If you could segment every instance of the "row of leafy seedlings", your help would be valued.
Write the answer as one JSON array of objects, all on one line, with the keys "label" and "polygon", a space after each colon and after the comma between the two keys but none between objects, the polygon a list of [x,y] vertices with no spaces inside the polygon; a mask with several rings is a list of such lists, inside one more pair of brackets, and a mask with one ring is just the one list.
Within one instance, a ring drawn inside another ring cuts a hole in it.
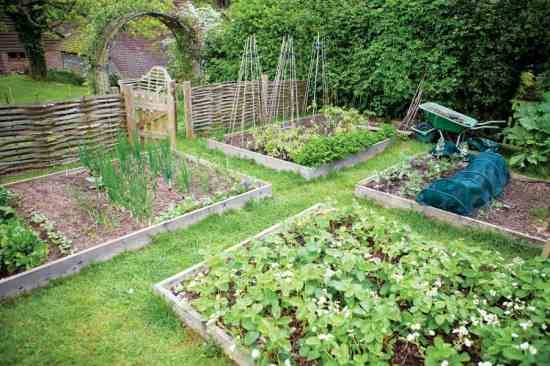
[{"label": "row of leafy seedlings", "polygon": [[548,295],[549,263],[540,258],[506,260],[496,252],[466,245],[460,242],[442,243],[427,241],[399,223],[390,221],[362,207],[355,207],[344,210],[329,212],[295,223],[284,232],[250,244],[245,248],[220,254],[207,261],[207,269],[194,278],[175,287],[173,291],[179,298],[187,300],[211,322],[225,328],[259,365],[364,365],[368,364],[429,365],[512,365],[541,365],[550,362],[550,299]]}]

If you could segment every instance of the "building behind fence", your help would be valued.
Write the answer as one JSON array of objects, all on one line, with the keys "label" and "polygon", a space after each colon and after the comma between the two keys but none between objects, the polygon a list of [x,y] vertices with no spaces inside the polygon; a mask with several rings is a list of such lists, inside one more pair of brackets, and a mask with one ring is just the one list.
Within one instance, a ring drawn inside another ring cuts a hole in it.
[{"label": "building behind fence", "polygon": [[125,128],[124,105],[119,94],[103,96],[86,97],[76,100],[38,105],[18,106],[0,106],[0,176],[22,170],[47,167],[74,161],[78,159],[78,146],[83,143],[101,144],[111,146],[116,142],[117,134],[121,128]]}]

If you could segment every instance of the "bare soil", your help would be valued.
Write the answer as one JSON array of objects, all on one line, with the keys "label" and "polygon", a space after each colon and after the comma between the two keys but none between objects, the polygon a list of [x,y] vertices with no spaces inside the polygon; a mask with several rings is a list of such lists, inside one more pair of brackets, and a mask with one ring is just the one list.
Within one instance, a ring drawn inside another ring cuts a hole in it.
[{"label": "bare soil", "polygon": [[[516,178],[511,178],[503,193],[488,206],[477,210],[472,216],[473,218],[520,232],[550,240],[550,218],[540,219],[533,214],[536,209],[550,209],[550,183],[538,181],[529,181]],[[401,192],[402,185],[408,180],[406,175],[398,179],[394,179],[379,183],[373,181],[366,183],[366,187],[410,199],[415,197],[405,197]],[[452,176],[465,165],[458,165],[440,174],[440,178]],[[418,164],[417,170],[422,176],[425,171],[422,164]],[[423,185],[428,186],[433,180],[423,179]]]},{"label": "bare soil", "polygon": [[[23,219],[39,233],[43,240],[47,235],[29,221],[33,212],[41,212],[54,224],[56,230],[72,241],[73,249],[75,253],[150,226],[154,223],[136,220],[127,209],[113,205],[104,192],[98,192],[92,183],[87,180],[90,176],[87,170],[74,173],[53,175],[12,185],[8,188],[17,196],[17,216]],[[216,194],[230,191],[236,182],[235,178],[227,176],[205,165],[189,162],[188,167],[191,171],[191,182],[188,193],[180,193],[176,187],[169,187],[162,178],[158,179],[153,202],[153,220],[160,214],[169,210],[189,196],[197,200],[209,197],[213,199]],[[49,245],[48,263],[63,256],[54,245]]]}]

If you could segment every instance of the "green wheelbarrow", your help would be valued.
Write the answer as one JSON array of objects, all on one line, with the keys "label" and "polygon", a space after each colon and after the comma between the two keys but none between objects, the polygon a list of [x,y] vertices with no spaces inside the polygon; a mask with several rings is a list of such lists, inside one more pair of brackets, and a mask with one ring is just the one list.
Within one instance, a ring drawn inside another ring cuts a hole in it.
[{"label": "green wheelbarrow", "polygon": [[464,132],[485,129],[496,129],[501,128],[500,124],[506,124],[506,121],[494,121],[480,122],[475,119],[433,102],[420,104],[419,108],[424,112],[425,120],[429,121],[434,128],[442,132],[452,133],[462,135]]}]

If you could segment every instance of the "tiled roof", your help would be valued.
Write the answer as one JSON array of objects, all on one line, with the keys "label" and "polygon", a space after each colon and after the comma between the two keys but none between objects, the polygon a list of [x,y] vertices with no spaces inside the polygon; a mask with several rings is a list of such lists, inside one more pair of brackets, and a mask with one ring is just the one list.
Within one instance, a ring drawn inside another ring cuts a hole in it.
[{"label": "tiled roof", "polygon": [[110,60],[121,74],[122,78],[136,78],[142,76],[154,66],[166,66],[168,61],[161,49],[158,41],[153,41],[135,36],[131,36],[126,33],[120,33],[112,43],[110,50]]}]

